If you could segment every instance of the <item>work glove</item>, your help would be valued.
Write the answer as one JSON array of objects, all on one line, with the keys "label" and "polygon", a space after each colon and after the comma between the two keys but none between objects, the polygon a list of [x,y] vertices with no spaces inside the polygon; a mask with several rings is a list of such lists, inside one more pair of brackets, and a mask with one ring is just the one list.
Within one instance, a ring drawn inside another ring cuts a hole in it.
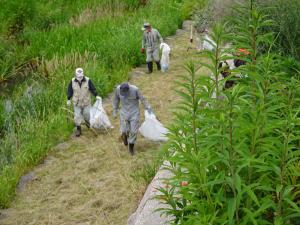
[{"label": "work glove", "polygon": [[101,100],[102,98],[100,96],[96,96],[97,101],[98,100]]},{"label": "work glove", "polygon": [[145,53],[145,49],[143,48],[141,48],[141,53],[144,54]]},{"label": "work glove", "polygon": [[68,107],[71,106],[71,100],[69,100],[68,99],[67,104]]}]

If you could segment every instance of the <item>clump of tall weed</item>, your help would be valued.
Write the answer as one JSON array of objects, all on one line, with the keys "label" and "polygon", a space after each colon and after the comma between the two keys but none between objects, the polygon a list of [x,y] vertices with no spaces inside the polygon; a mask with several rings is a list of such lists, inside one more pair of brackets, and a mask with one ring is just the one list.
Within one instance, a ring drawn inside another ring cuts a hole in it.
[{"label": "clump of tall weed", "polygon": [[284,1],[280,0],[266,1],[259,0],[259,5],[264,11],[264,13],[268,15],[268,17],[274,21],[274,25],[266,27],[267,31],[276,33],[278,36],[276,40],[276,43],[279,49],[285,54],[295,57],[299,60],[300,58],[300,14],[300,2],[296,0],[288,0]]},{"label": "clump of tall weed", "polygon": [[[243,19],[239,18],[239,26],[234,28],[235,34],[224,35],[224,27],[218,25],[210,35],[216,44],[215,51],[206,53],[209,63],[199,63],[211,70],[211,77],[201,76],[192,63],[187,68],[188,73],[180,84],[179,94],[182,98],[182,103],[178,106],[175,123],[170,129],[169,155],[168,159],[172,165],[167,168],[175,175],[169,180],[169,188],[161,188],[160,199],[169,206],[161,211],[174,217],[173,224],[273,224],[281,225],[288,224],[297,224],[300,218],[299,194],[300,186],[296,181],[299,176],[299,127],[300,123],[298,106],[300,101],[298,93],[300,81],[293,71],[287,74],[283,68],[285,64],[285,58],[270,53],[274,42],[272,34],[260,32],[264,26],[268,26],[270,22],[257,10],[256,4],[252,1],[246,1],[238,8],[244,15]],[[232,40],[235,48],[247,48],[252,55],[244,58],[248,64],[235,70],[232,74],[248,74],[244,78],[237,80],[237,84],[232,89],[222,90],[224,80],[218,80],[219,71],[218,63],[226,58],[226,52],[221,47],[224,40]],[[270,47],[266,54],[262,54],[259,50],[261,45]]]},{"label": "clump of tall weed", "polygon": [[161,162],[160,160],[156,160],[156,161],[149,162],[145,162],[143,165],[138,167],[134,169],[134,171],[131,175],[131,177],[134,181],[138,183],[142,183],[146,185],[148,185],[152,180],[156,174],[161,164]]}]

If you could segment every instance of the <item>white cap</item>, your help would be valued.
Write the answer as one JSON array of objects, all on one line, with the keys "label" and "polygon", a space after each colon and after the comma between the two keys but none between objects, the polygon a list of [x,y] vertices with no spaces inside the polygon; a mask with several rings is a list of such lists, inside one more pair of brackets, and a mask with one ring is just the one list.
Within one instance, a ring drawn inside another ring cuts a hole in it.
[{"label": "white cap", "polygon": [[144,28],[151,27],[151,24],[147,22],[146,23],[145,22],[143,26]]},{"label": "white cap", "polygon": [[78,68],[75,70],[75,74],[76,78],[82,78],[84,76],[83,69],[82,68]]},{"label": "white cap", "polygon": [[147,27],[151,27],[151,24],[147,22],[145,24],[144,22],[142,29],[143,31],[146,30]]}]

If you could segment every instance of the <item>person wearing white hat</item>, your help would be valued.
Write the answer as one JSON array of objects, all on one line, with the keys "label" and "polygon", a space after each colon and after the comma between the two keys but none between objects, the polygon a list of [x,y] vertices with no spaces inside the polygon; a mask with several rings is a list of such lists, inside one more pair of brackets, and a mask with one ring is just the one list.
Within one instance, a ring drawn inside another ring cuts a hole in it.
[{"label": "person wearing white hat", "polygon": [[148,72],[149,74],[153,72],[153,60],[156,62],[158,71],[159,70],[161,70],[160,60],[159,53],[159,46],[162,42],[163,44],[163,39],[161,35],[157,29],[152,28],[150,24],[149,23],[145,23],[142,29],[144,31],[143,35],[141,52],[144,53],[146,48],[146,54],[147,56],[146,61],[148,68]]},{"label": "person wearing white hat", "polygon": [[67,95],[67,105],[70,106],[71,104],[71,98],[73,103],[74,109],[74,121],[77,129],[76,130],[76,135],[78,138],[81,134],[81,125],[84,121],[89,125],[90,110],[91,104],[91,94],[95,96],[97,99],[101,99],[98,95],[95,87],[91,80],[88,77],[84,76],[83,69],[78,67],[75,71],[75,76],[70,82],[68,86]]}]

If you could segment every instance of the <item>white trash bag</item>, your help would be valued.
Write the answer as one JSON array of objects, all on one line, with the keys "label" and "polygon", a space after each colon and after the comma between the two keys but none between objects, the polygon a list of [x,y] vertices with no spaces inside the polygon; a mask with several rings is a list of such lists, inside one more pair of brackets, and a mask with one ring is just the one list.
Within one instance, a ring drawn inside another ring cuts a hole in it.
[{"label": "white trash bag", "polygon": [[153,141],[167,141],[168,139],[166,135],[168,132],[168,130],[157,120],[155,115],[153,113],[149,114],[146,110],[145,113],[145,121],[144,121],[139,129],[140,133],[146,138]]},{"label": "white trash bag", "polygon": [[113,128],[113,127],[102,105],[102,99],[98,99],[91,108],[90,111],[90,127],[93,128],[98,129],[105,128],[103,129],[109,128]]},{"label": "white trash bag", "polygon": [[216,43],[211,39],[207,33],[206,33],[204,37],[203,46],[203,50],[213,51],[215,49],[216,45]]},{"label": "white trash bag", "polygon": [[161,63],[161,68],[162,72],[166,72],[169,68],[169,59],[170,49],[171,51],[170,46],[165,43],[161,43],[160,46],[161,51],[162,49],[162,55],[160,63]]}]

